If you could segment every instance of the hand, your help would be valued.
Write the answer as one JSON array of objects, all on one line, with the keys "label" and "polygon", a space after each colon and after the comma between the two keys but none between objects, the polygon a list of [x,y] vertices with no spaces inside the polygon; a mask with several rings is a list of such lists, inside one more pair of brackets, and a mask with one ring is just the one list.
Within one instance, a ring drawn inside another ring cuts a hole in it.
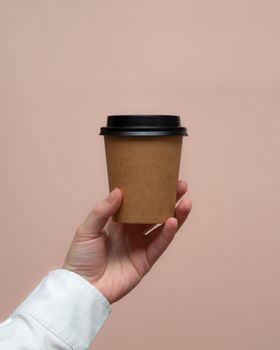
[{"label": "hand", "polygon": [[[166,249],[171,242],[180,227],[186,219],[191,209],[191,201],[187,200],[182,200],[176,205],[175,216],[167,219],[164,224],[159,225],[141,224],[127,224],[115,222],[112,220],[111,216],[118,211],[122,201],[122,193],[120,189],[115,188],[106,199],[101,202],[91,211],[86,219],[78,228],[64,263],[63,268],[74,272],[84,277],[98,289],[107,299],[111,303],[116,302],[134,288]],[[178,181],[177,188],[177,202],[187,191],[187,184],[182,181]],[[151,230],[147,235],[146,233]]]}]

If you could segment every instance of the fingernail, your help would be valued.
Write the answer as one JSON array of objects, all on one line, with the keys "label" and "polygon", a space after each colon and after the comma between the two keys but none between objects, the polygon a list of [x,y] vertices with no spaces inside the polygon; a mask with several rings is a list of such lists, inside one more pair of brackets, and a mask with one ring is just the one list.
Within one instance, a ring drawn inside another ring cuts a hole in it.
[{"label": "fingernail", "polygon": [[109,195],[106,199],[106,200],[108,203],[112,203],[116,198],[116,194],[117,192],[115,188]]}]

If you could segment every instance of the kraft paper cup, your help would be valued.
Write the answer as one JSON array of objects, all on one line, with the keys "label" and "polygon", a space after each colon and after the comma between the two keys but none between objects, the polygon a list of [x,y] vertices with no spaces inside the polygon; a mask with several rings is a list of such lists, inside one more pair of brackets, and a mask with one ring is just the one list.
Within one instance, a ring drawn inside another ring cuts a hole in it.
[{"label": "kraft paper cup", "polygon": [[180,164],[183,136],[187,136],[187,130],[180,123],[180,117],[167,115],[121,115],[116,116],[109,116],[107,120],[107,127],[101,127],[100,135],[104,135],[105,148],[109,188],[110,192],[117,187],[123,191],[123,201],[120,209],[113,217],[114,221],[125,223],[146,223],[153,224],[164,223],[169,217],[174,216],[177,186]]}]

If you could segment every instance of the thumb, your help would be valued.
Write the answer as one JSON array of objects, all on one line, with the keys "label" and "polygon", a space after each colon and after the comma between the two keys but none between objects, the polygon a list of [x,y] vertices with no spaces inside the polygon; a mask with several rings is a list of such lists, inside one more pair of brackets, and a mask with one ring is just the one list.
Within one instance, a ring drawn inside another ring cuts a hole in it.
[{"label": "thumb", "polygon": [[78,234],[79,238],[88,239],[96,238],[101,232],[109,218],[110,217],[117,212],[121,205],[122,201],[122,192],[119,188],[115,188],[109,195],[109,196],[94,207],[88,215],[84,222],[79,226],[78,230]]}]

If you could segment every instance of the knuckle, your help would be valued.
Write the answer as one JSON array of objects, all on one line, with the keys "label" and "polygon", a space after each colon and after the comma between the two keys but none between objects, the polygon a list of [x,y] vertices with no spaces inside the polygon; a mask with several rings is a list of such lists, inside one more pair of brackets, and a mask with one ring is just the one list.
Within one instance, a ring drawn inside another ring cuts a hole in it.
[{"label": "knuckle", "polygon": [[84,228],[84,224],[83,223],[81,224],[77,227],[76,232],[77,235],[83,233],[85,229]]}]

